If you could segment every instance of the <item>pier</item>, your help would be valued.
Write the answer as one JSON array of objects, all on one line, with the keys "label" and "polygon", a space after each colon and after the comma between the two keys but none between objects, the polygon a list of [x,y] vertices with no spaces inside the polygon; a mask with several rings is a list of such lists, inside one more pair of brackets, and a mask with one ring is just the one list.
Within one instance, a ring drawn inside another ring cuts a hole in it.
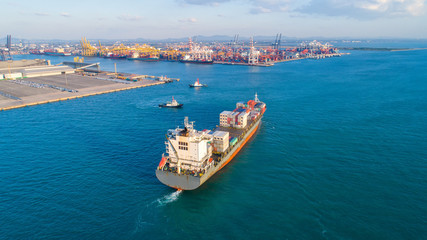
[{"label": "pier", "polygon": [[100,63],[92,63],[74,62],[63,62],[63,64],[71,67],[75,69],[85,69],[85,71],[96,72],[101,72],[100,67]]},{"label": "pier", "polygon": [[[35,70],[28,67],[23,67],[18,77],[11,79],[4,79],[0,80],[0,111],[8,110],[60,101],[70,100],[72,99],[133,89],[163,84],[175,81],[179,81],[179,79],[160,76],[139,75],[127,73],[119,73],[103,71],[87,71],[80,67],[92,67],[99,68],[99,64],[86,64],[76,63],[74,66],[81,69],[71,71],[63,67],[53,66],[38,66]],[[4,76],[5,72],[0,72],[0,76]]]}]

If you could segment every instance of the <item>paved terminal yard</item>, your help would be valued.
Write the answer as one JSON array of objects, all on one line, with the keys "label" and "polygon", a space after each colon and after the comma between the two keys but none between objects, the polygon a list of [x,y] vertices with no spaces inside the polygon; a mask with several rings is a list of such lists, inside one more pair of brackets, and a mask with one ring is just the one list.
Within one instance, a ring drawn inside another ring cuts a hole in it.
[{"label": "paved terminal yard", "polygon": [[161,84],[166,82],[142,77],[137,80],[131,80],[119,79],[112,73],[102,72],[104,73],[78,73],[62,74],[50,76],[43,76],[12,80],[0,80],[0,110],[6,110],[23,107],[76,98],[136,88]]}]

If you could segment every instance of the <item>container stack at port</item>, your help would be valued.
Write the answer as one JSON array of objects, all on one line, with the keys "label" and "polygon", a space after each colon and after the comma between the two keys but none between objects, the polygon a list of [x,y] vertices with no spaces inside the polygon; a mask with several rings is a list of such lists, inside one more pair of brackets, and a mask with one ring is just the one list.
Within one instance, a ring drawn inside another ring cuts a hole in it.
[{"label": "container stack at port", "polygon": [[[140,44],[126,45],[122,43],[116,43],[110,46],[103,46],[100,41],[95,45],[91,44],[85,37],[80,41],[81,49],[80,53],[74,53],[82,56],[107,58],[114,59],[125,59],[139,61],[178,61],[182,63],[201,64],[219,64],[238,65],[261,66],[271,66],[279,62],[303,59],[318,59],[341,56],[338,49],[327,43],[323,44],[315,40],[309,43],[303,42],[296,46],[281,46],[281,36],[277,35],[274,43],[269,46],[260,46],[252,37],[249,42],[239,41],[237,36],[232,43],[221,43],[219,42],[208,44],[192,41],[191,37],[187,43],[180,43],[161,45],[161,47],[156,47],[146,44]],[[65,48],[55,48],[53,49],[31,49],[30,54],[42,54],[56,56],[66,56],[71,55],[70,51]]]}]

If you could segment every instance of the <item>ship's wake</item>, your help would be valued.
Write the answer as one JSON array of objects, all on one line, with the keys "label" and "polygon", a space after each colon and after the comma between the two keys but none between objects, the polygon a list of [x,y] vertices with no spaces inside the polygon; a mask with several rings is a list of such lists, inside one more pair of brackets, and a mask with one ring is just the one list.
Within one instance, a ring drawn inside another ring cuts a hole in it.
[{"label": "ship's wake", "polygon": [[182,190],[178,190],[170,194],[168,194],[164,196],[163,197],[156,200],[158,204],[158,206],[162,206],[175,201],[178,200],[179,196],[182,194]]},{"label": "ship's wake", "polygon": [[155,210],[152,209],[154,208],[164,206],[169,203],[176,201],[182,193],[182,190],[178,190],[176,191],[159,198],[148,204],[142,209],[139,211],[135,224],[135,228],[132,232],[133,235],[138,234],[151,228],[157,224],[154,222],[158,221],[158,216],[155,215]]}]

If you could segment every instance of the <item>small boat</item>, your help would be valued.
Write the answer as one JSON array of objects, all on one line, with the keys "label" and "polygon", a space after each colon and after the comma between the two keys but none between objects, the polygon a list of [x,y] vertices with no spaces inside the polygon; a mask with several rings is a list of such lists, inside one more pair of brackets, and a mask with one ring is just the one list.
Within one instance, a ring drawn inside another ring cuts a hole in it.
[{"label": "small boat", "polygon": [[159,107],[172,108],[180,108],[184,105],[183,104],[179,104],[174,98],[175,97],[172,97],[172,101],[170,102],[165,103],[163,104],[159,104]]},{"label": "small boat", "polygon": [[207,87],[207,85],[205,84],[201,84],[199,83],[199,79],[197,79],[197,81],[193,84],[189,84],[190,87]]}]

